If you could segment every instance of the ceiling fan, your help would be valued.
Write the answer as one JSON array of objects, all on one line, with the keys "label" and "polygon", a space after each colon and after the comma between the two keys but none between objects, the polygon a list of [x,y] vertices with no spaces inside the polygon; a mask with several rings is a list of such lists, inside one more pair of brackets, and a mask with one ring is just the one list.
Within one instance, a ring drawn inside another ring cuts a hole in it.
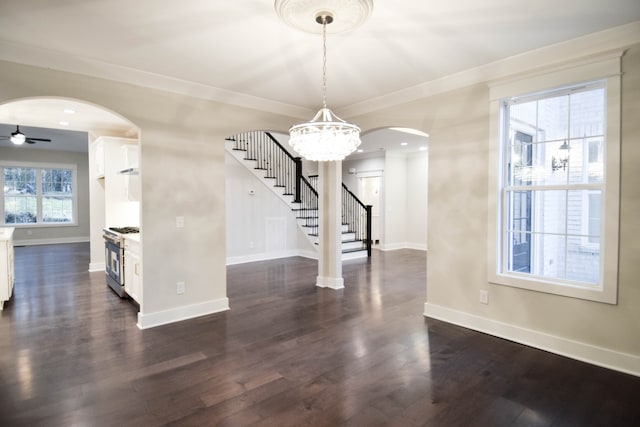
[{"label": "ceiling fan", "polygon": [[19,126],[20,125],[16,125],[16,131],[11,133],[11,136],[0,136],[0,140],[4,140],[9,139],[13,144],[18,145],[22,145],[23,143],[34,144],[38,142],[51,142],[51,139],[39,138],[34,138],[26,137],[26,135],[20,131]]}]

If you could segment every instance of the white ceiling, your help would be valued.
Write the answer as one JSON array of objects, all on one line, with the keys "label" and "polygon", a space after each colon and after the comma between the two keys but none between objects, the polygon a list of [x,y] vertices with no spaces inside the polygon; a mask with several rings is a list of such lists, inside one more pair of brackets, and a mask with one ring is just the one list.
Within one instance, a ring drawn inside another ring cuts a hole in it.
[{"label": "white ceiling", "polygon": [[[277,17],[272,0],[184,0],[180,1],[130,0],[89,1],[85,0],[3,0],[0,15],[0,59],[112,78],[140,84],[197,85],[203,92],[222,93],[227,97],[287,108],[302,117],[315,112],[321,105],[321,39],[319,35],[305,33],[288,27]],[[359,104],[539,48],[640,20],[640,0],[547,0],[525,1],[503,0],[375,0],[371,18],[354,31],[328,35],[328,105],[339,113]],[[0,122],[14,123],[8,120],[0,116]]]}]

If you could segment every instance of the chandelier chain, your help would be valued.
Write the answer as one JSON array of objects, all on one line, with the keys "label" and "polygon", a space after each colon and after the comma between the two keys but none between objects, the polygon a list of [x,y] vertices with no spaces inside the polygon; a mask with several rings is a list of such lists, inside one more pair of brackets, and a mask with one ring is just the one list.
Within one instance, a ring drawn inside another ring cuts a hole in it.
[{"label": "chandelier chain", "polygon": [[323,73],[322,71],[323,77],[323,108],[327,108],[326,95],[326,61],[327,63],[326,55],[327,57],[326,50],[326,27],[327,23],[326,19],[323,19],[323,31]]}]

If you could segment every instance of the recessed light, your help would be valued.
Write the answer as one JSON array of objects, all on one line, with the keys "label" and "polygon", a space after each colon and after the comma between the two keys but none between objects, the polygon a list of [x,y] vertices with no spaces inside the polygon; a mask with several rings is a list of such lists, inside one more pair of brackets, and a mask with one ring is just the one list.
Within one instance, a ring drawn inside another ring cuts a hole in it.
[{"label": "recessed light", "polygon": [[68,108],[67,108],[62,111],[66,114],[75,114],[76,112],[75,110]]},{"label": "recessed light", "polygon": [[419,146],[419,151],[426,151],[427,149],[427,147],[425,146],[421,146],[420,148]]},{"label": "recessed light", "polygon": [[403,146],[407,146],[408,144],[408,142],[401,142],[400,145]]},{"label": "recessed light", "polygon": [[357,152],[359,153],[361,153],[365,150],[361,149],[358,149]]},{"label": "recessed light", "polygon": [[63,126],[68,126],[69,124],[69,122],[67,121],[60,121],[59,124]]}]

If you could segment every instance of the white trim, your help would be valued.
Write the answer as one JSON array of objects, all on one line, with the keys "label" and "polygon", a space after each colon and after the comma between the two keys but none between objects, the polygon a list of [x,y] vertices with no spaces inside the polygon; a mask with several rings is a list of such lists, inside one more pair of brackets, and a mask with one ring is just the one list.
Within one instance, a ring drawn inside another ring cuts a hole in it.
[{"label": "white trim", "polygon": [[624,353],[542,332],[520,327],[483,317],[428,303],[424,303],[424,316],[440,320],[519,343],[592,364],[640,377],[640,356]]},{"label": "white trim", "polygon": [[427,244],[421,244],[408,242],[405,244],[405,248],[408,249],[424,251],[427,251]]},{"label": "white trim", "polygon": [[93,262],[89,264],[88,272],[93,272],[104,271],[106,267],[105,264],[105,262]]},{"label": "white trim", "polygon": [[640,42],[640,20],[631,23],[537,49],[447,76],[366,100],[335,110],[340,117],[353,117],[418,100],[457,89],[497,79],[505,78],[531,70],[531,64],[536,64],[541,69],[571,61],[575,61],[586,56],[594,55],[599,53],[627,47]]},{"label": "white trim", "polygon": [[229,310],[229,300],[227,297],[190,305],[177,307],[171,309],[153,313],[138,313],[138,321],[137,325],[139,329],[146,329],[167,324],[216,313]]},{"label": "white trim", "polygon": [[416,250],[427,251],[427,244],[421,244],[410,242],[401,242],[403,243],[398,243],[386,244],[382,243],[375,248],[384,251],[390,251],[404,249],[409,249]]},{"label": "white trim", "polygon": [[316,286],[323,288],[328,288],[336,290],[344,288],[344,279],[341,277],[327,277],[317,276]]},{"label": "white trim", "polygon": [[74,73],[163,91],[237,106],[250,108],[304,119],[314,115],[315,110],[219,88],[203,84],[127,67],[116,65],[93,59],[16,43],[5,40],[0,40],[0,60]]},{"label": "white trim", "polygon": [[89,242],[90,238],[87,236],[81,236],[77,237],[62,237],[54,238],[34,239],[18,240],[14,240],[14,246],[30,246],[41,245],[58,244],[81,243]]},{"label": "white trim", "polygon": [[261,253],[227,257],[226,261],[226,265],[234,265],[262,261],[300,256],[308,258],[312,258],[317,259],[317,255],[314,257],[309,255],[306,251],[292,250],[282,252],[274,253]]},{"label": "white trim", "polygon": [[378,247],[379,250],[385,251],[389,251],[403,249],[407,248],[407,243],[405,242],[402,242],[398,243],[380,243]]},{"label": "white trim", "polygon": [[[417,100],[463,87],[485,82],[494,78],[501,78],[530,70],[533,63],[542,67],[617,48],[630,46],[640,41],[640,21],[634,22],[540,48],[487,64],[359,102],[334,110],[342,117],[352,117]],[[304,119],[314,114],[315,110],[271,100],[153,73],[107,63],[93,59],[2,40],[0,44],[0,60],[80,74],[195,97]]]}]

